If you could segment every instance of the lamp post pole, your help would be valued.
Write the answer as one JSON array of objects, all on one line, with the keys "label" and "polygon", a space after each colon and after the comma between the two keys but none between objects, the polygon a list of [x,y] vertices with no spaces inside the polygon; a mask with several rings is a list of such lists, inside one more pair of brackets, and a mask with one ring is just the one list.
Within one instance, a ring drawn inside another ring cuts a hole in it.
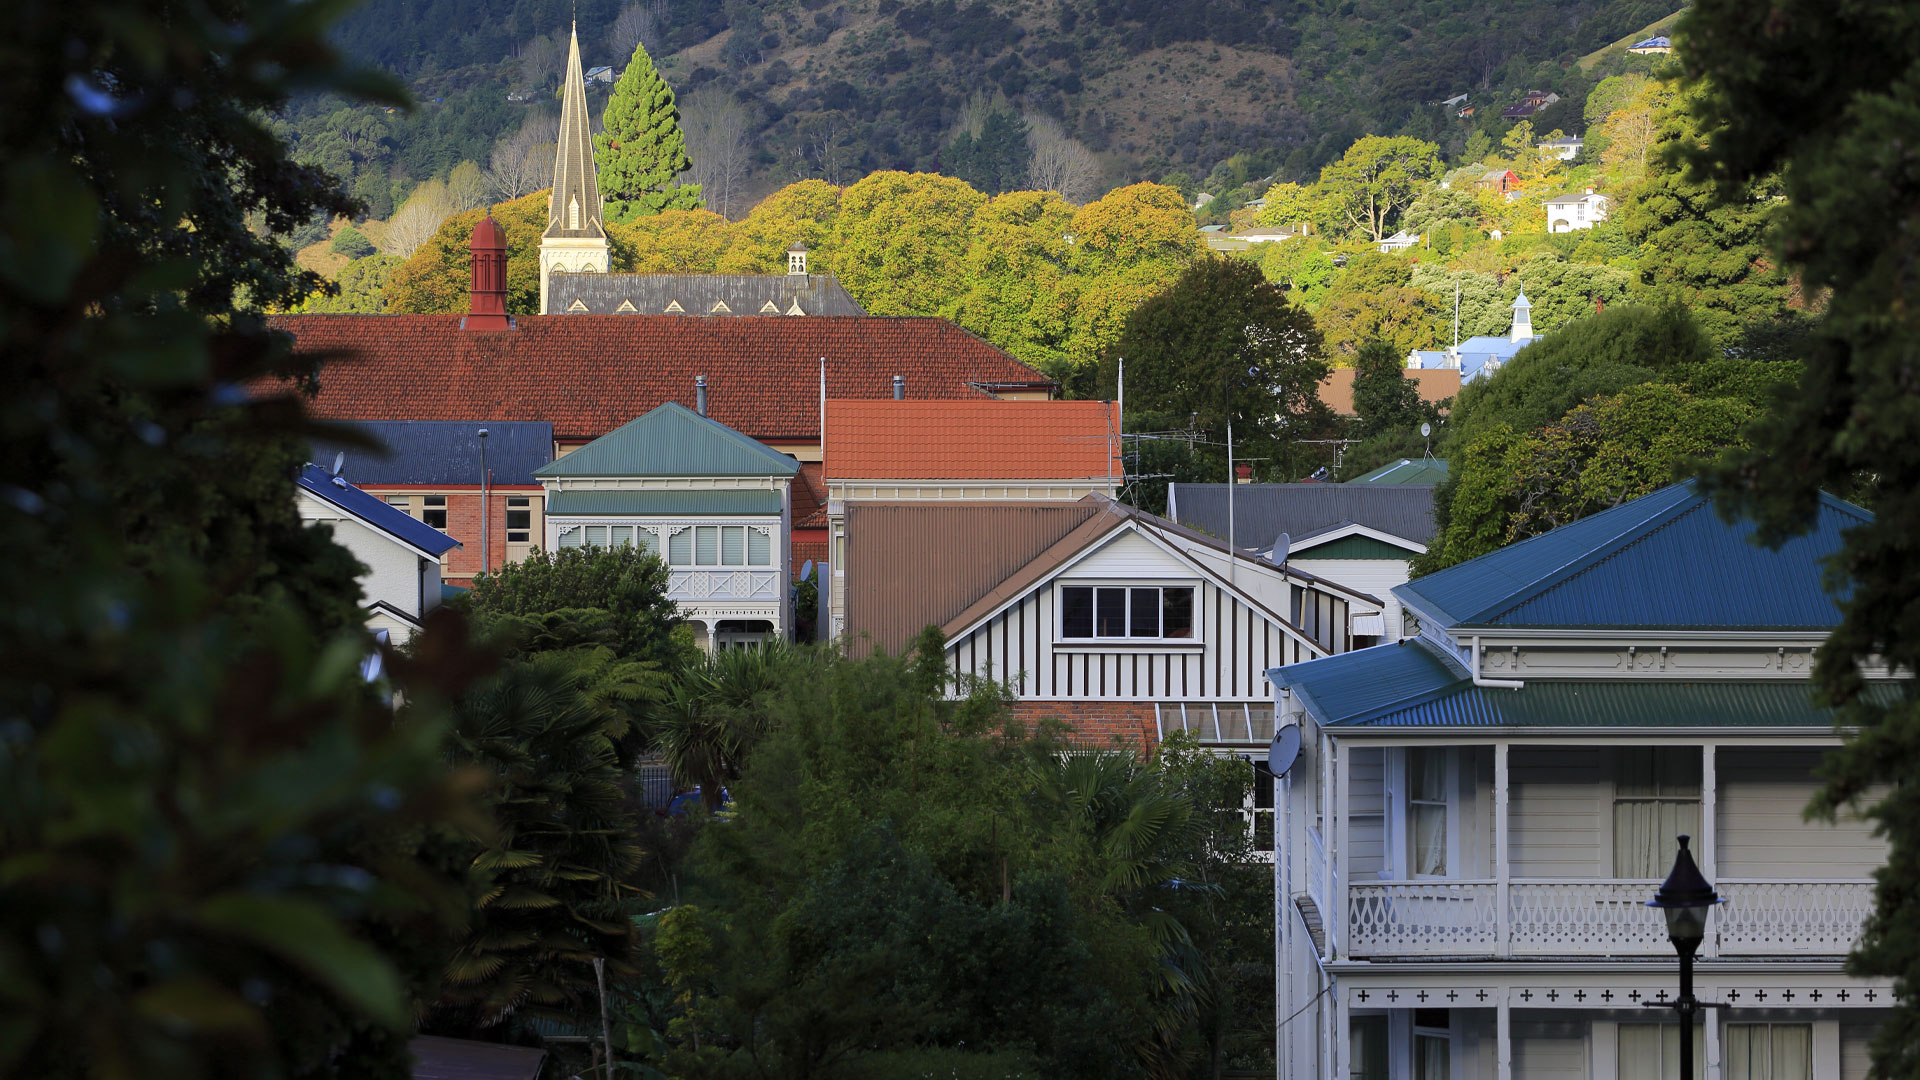
[{"label": "lamp post pole", "polygon": [[1693,991],[1693,970],[1695,955],[1704,939],[1707,917],[1713,905],[1724,902],[1700,872],[1689,850],[1690,836],[1678,835],[1679,850],[1670,873],[1647,906],[1661,910],[1668,924],[1670,939],[1679,957],[1679,994],[1674,1002],[1645,1002],[1650,1006],[1674,1009],[1680,1021],[1680,1080],[1694,1080],[1693,1032],[1695,1015],[1702,1008]]}]

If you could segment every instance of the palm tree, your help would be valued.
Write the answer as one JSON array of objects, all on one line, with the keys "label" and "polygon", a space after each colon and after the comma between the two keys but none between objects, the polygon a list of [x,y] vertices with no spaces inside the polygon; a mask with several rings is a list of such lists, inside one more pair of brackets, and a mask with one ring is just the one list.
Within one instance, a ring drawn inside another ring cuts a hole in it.
[{"label": "palm tree", "polygon": [[745,758],[767,733],[776,703],[791,680],[817,676],[820,664],[829,662],[819,650],[801,649],[775,641],[757,648],[721,650],[680,674],[653,715],[654,744],[664,757],[676,783],[683,788],[697,786],[708,811],[721,809],[727,784],[738,779]]},{"label": "palm tree", "polygon": [[635,931],[630,915],[643,893],[629,883],[644,854],[634,841],[635,823],[626,805],[616,742],[631,725],[636,704],[657,695],[658,677],[646,663],[619,660],[606,647],[535,654],[513,664],[469,693],[455,708],[450,758],[491,781],[492,828],[473,837],[472,873],[476,895],[467,932],[447,966],[440,995],[428,1012],[431,1028],[451,1031],[493,1028],[520,1016],[564,1019],[593,999],[596,957],[617,973],[631,973]]}]

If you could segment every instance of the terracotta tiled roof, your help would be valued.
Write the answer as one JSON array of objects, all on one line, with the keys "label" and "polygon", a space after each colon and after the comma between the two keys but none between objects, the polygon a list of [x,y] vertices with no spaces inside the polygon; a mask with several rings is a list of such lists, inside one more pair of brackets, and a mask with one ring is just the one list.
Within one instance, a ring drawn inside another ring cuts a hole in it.
[{"label": "terracotta tiled roof", "polygon": [[791,502],[792,524],[793,529],[827,528],[829,524],[827,512],[827,493],[822,473],[822,464],[817,462],[801,463],[799,473],[794,479],[791,486]]},{"label": "terracotta tiled roof", "polygon": [[1118,409],[1113,403],[1090,401],[946,400],[829,400],[827,410],[826,474],[835,479],[1077,479],[1122,475],[1117,457]]},{"label": "terracotta tiled roof", "polygon": [[[1416,383],[1420,397],[1425,402],[1433,403],[1457,396],[1461,388],[1461,373],[1458,369],[1440,368],[1436,369],[1407,369],[1403,375]],[[1353,369],[1334,369],[1321,381],[1320,397],[1335,413],[1348,416],[1356,415],[1353,400],[1353,381],[1355,373]]]},{"label": "terracotta tiled roof", "polygon": [[816,441],[820,422],[820,359],[825,356],[827,391],[834,398],[891,397],[893,375],[904,375],[912,398],[987,398],[982,386],[1052,386],[1041,374],[944,319],[852,317],[708,319],[639,315],[521,316],[512,331],[464,332],[459,315],[301,315],[277,317],[272,325],[296,335],[296,351],[339,353],[323,367],[314,413],[323,418],[353,420],[522,420],[550,422],[557,440],[596,438],[668,401],[695,406],[695,375],[708,376],[710,417],[760,441]]}]

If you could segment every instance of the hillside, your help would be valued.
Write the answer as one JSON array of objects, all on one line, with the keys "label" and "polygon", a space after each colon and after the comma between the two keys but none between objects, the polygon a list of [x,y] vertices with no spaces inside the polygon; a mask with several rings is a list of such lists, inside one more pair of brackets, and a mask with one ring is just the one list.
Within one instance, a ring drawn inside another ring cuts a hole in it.
[{"label": "hillside", "polygon": [[[643,39],[686,103],[738,113],[747,189],[756,193],[807,175],[844,183],[882,167],[954,171],[950,146],[970,99],[1031,117],[1046,116],[1098,156],[1102,186],[1180,171],[1204,187],[1215,167],[1242,153],[1240,171],[1304,178],[1365,132],[1418,134],[1457,154],[1477,122],[1498,140],[1498,109],[1483,109],[1467,123],[1428,103],[1465,90],[1479,103],[1500,103],[1536,86],[1583,98],[1586,78],[1574,60],[1670,13],[1667,0],[1434,0],[645,0],[580,0],[578,14],[585,64],[621,67],[631,52],[618,42]],[[571,8],[569,0],[369,0],[340,25],[335,37],[352,57],[391,69],[413,85],[423,104],[413,116],[375,117],[390,158],[382,171],[404,183],[444,174],[462,159],[485,163],[494,143],[551,105]],[[289,120],[299,139],[334,110],[329,102],[296,103]],[[380,155],[350,150],[338,156],[351,172]]]}]

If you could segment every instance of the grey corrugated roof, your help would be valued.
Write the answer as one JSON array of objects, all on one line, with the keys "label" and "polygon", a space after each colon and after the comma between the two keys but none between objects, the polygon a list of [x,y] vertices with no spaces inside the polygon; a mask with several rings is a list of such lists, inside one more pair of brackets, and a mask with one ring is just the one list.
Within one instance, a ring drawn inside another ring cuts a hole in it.
[{"label": "grey corrugated roof", "polygon": [[670,401],[535,471],[538,477],[694,477],[791,476],[798,472],[798,461],[720,423]]},{"label": "grey corrugated roof", "polygon": [[1282,531],[1297,539],[1349,524],[1358,524],[1421,544],[1427,543],[1434,535],[1432,487],[1405,485],[1292,484],[1206,484],[1178,483],[1169,486],[1169,517],[1222,539],[1228,534],[1228,491],[1232,491],[1234,541],[1239,547],[1265,551]]},{"label": "grey corrugated roof", "polygon": [[534,471],[552,460],[553,444],[552,424],[541,422],[507,421],[458,422],[446,421],[371,421],[346,425],[381,444],[378,450],[351,447],[338,440],[315,439],[311,447],[311,460],[330,468],[338,452],[346,454],[342,475],[352,483],[363,485],[399,484],[478,485],[481,477],[479,428],[487,428],[486,464],[495,485],[535,485]]},{"label": "grey corrugated roof", "polygon": [[1752,523],[1724,523],[1692,482],[1670,486],[1614,508],[1394,588],[1409,606],[1450,626],[1784,630],[1828,629],[1840,622],[1839,602],[1823,587],[1826,559],[1842,546],[1845,530],[1872,519],[1865,510],[1825,495],[1811,531],[1772,550],[1751,543]]},{"label": "grey corrugated roof", "polygon": [[431,1036],[417,1036],[409,1041],[408,1048],[413,1057],[412,1080],[534,1080],[541,1071],[546,1055],[543,1049]]},{"label": "grey corrugated roof", "polygon": [[866,314],[831,274],[621,274],[571,273],[551,275],[549,289],[549,314],[583,314],[790,315],[797,301],[800,314],[815,316],[862,316]]},{"label": "grey corrugated roof", "polygon": [[547,516],[592,515],[779,515],[781,508],[780,492],[769,490],[721,490],[678,491],[561,491],[549,496],[545,509]]}]

